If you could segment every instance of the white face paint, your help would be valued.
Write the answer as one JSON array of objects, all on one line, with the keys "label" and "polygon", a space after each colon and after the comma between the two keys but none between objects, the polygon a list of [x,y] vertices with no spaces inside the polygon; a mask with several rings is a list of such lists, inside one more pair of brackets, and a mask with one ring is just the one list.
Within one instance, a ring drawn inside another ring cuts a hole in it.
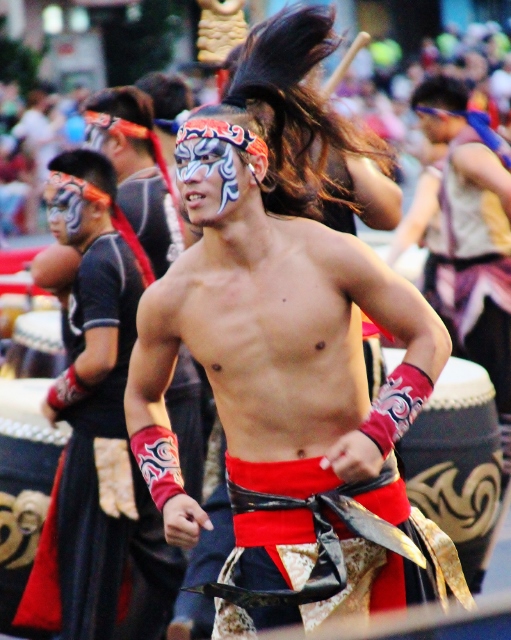
[{"label": "white face paint", "polygon": [[194,144],[182,142],[176,149],[175,156],[177,167],[177,179],[184,183],[197,178],[198,172],[205,169],[202,179],[207,180],[216,169],[222,180],[220,204],[217,215],[221,214],[229,201],[234,202],[239,199],[239,188],[236,168],[234,162],[234,150],[232,144],[213,138],[201,138]]},{"label": "white face paint", "polygon": [[48,222],[51,226],[52,222],[56,223],[63,217],[67,236],[67,240],[72,241],[77,235],[80,229],[82,222],[85,202],[79,193],[64,189],[60,189],[56,194],[52,201],[47,206],[47,216]]},{"label": "white face paint", "polygon": [[99,152],[101,152],[102,147],[106,139],[107,135],[101,128],[90,124],[86,126],[85,135],[85,141],[81,147],[84,148]]}]

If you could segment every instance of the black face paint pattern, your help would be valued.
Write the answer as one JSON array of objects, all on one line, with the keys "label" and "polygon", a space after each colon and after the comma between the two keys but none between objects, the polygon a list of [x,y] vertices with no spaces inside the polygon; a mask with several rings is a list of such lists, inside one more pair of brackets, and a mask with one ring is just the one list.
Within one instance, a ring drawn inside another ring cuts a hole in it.
[{"label": "black face paint pattern", "polygon": [[217,215],[222,212],[229,201],[235,202],[239,197],[239,189],[234,161],[234,151],[231,144],[216,139],[202,138],[191,149],[181,143],[176,150],[177,177],[182,183],[191,179],[199,169],[206,167],[205,179],[211,175],[214,169],[217,169],[223,181],[220,206]]},{"label": "black face paint pattern", "polygon": [[87,125],[85,132],[85,141],[81,148],[86,148],[95,151],[100,152],[106,138],[106,135],[103,130],[99,127],[92,125]]},{"label": "black face paint pattern", "polygon": [[53,199],[48,205],[47,218],[50,223],[58,216],[64,216],[64,220],[68,239],[73,239],[77,234],[81,224],[84,204],[81,194],[70,190],[60,189]]}]

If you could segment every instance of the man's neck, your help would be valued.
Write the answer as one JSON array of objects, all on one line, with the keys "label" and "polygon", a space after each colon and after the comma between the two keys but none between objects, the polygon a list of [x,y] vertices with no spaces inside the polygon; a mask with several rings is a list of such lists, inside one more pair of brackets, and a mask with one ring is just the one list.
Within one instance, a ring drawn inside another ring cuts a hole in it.
[{"label": "man's neck", "polygon": [[118,162],[116,167],[117,179],[118,184],[120,184],[131,177],[131,176],[145,169],[154,168],[155,164],[150,155],[142,155],[134,154],[127,158],[123,162]]},{"label": "man's neck", "polygon": [[275,238],[274,229],[276,220],[265,213],[263,206],[252,209],[248,215],[246,208],[243,216],[235,217],[218,226],[204,228],[204,245],[206,253],[211,260],[226,266],[239,266],[250,269],[254,268],[270,254],[275,245]]}]

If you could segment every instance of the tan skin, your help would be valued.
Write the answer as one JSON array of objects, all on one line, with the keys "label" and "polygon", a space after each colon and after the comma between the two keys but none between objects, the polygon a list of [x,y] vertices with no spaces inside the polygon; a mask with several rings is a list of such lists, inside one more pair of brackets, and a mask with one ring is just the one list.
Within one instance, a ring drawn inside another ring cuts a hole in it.
[{"label": "tan skin", "polygon": [[[490,191],[497,195],[508,218],[511,222],[511,174],[502,164],[498,157],[483,144],[474,142],[461,145],[454,150],[451,157],[451,163],[456,172],[469,184],[475,185],[481,189]],[[428,139],[434,143],[449,143],[467,126],[466,121],[463,117],[442,113],[438,115],[419,113],[420,126]]]},{"label": "tan skin", "polygon": [[[250,461],[277,461],[316,456],[346,482],[377,477],[384,460],[375,444],[357,429],[370,409],[362,347],[360,314],[354,303],[408,345],[405,360],[421,368],[436,381],[450,354],[450,340],[444,326],[416,289],[380,261],[371,250],[353,236],[339,234],[309,219],[273,217],[264,211],[257,180],[262,181],[267,167],[265,156],[251,156],[254,176],[234,153],[240,196],[217,216],[220,179],[216,170],[206,179],[202,170],[178,185],[192,222],[204,226],[204,238],[181,256],[162,279],[151,286],[141,298],[138,315],[139,338],[133,350],[125,399],[129,435],[152,423],[170,427],[162,395],[169,383],[181,340],[208,372],[231,455]],[[189,549],[197,543],[201,527],[212,528],[207,515],[191,497],[181,494],[166,502],[163,510],[166,541]],[[190,201],[191,194],[201,196]]]},{"label": "tan skin", "polygon": [[[85,385],[92,387],[104,380],[116,364],[118,352],[118,327],[98,327],[87,330],[85,334],[85,349],[77,358],[74,363],[75,368],[78,375]],[[50,224],[50,230],[64,250],[73,247],[81,253],[99,236],[114,230],[111,221],[109,208],[99,203],[86,203],[82,216],[82,221],[77,236],[72,239],[68,239],[63,215],[57,220],[53,220]],[[43,414],[54,427],[59,415],[44,399],[41,409]]]},{"label": "tan skin", "polygon": [[35,285],[48,291],[57,297],[62,307],[67,308],[69,295],[81,261],[81,255],[74,247],[66,246],[56,243],[46,248],[35,256],[30,266],[31,275]]},{"label": "tan skin", "polygon": [[402,192],[399,186],[392,180],[383,174],[370,159],[347,154],[346,159],[347,167],[353,182],[353,189],[356,201],[361,208],[360,217],[366,225],[373,229],[386,230],[394,230],[401,220]]},{"label": "tan skin", "polygon": [[400,256],[413,244],[419,244],[432,220],[439,210],[439,204],[438,197],[441,179],[438,175],[426,169],[420,176],[417,182],[413,200],[406,216],[399,225],[393,238],[386,261],[391,266],[395,265]]}]

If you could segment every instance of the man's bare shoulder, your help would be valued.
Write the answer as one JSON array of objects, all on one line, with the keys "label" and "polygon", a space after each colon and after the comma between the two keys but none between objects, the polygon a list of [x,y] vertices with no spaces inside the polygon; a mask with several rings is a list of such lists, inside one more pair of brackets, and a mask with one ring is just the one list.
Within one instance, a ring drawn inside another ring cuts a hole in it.
[{"label": "man's bare shoulder", "polygon": [[145,314],[151,315],[156,322],[159,318],[166,322],[177,317],[177,313],[183,306],[191,290],[191,286],[194,280],[197,269],[197,265],[200,261],[201,249],[198,245],[193,245],[182,254],[169,268],[163,277],[151,284],[144,293],[140,301],[139,308]]},{"label": "man's bare shoulder", "polygon": [[462,170],[467,167],[477,169],[481,162],[493,162],[500,165],[500,161],[495,153],[487,146],[481,142],[473,141],[457,146],[453,151],[451,157],[451,162],[456,169]]},{"label": "man's bare shoulder", "polygon": [[503,194],[507,199],[511,183],[511,173],[503,165],[499,157],[484,144],[476,142],[472,142],[461,145],[454,150],[452,157],[452,164],[455,170],[466,180],[473,183],[482,189],[486,189],[494,192],[498,194]]},{"label": "man's bare shoulder", "polygon": [[386,273],[387,268],[370,247],[354,235],[333,230],[316,221],[305,219],[296,219],[297,223],[293,229],[293,233],[300,237],[303,244],[303,248],[308,258],[313,262],[335,282],[337,286],[345,286],[347,280],[356,281],[365,274],[383,269]]},{"label": "man's bare shoulder", "polygon": [[289,231],[297,237],[301,238],[305,247],[315,255],[324,254],[342,255],[343,250],[350,251],[364,250],[365,245],[357,237],[350,234],[336,231],[317,221],[303,218],[293,218],[289,227]]}]

